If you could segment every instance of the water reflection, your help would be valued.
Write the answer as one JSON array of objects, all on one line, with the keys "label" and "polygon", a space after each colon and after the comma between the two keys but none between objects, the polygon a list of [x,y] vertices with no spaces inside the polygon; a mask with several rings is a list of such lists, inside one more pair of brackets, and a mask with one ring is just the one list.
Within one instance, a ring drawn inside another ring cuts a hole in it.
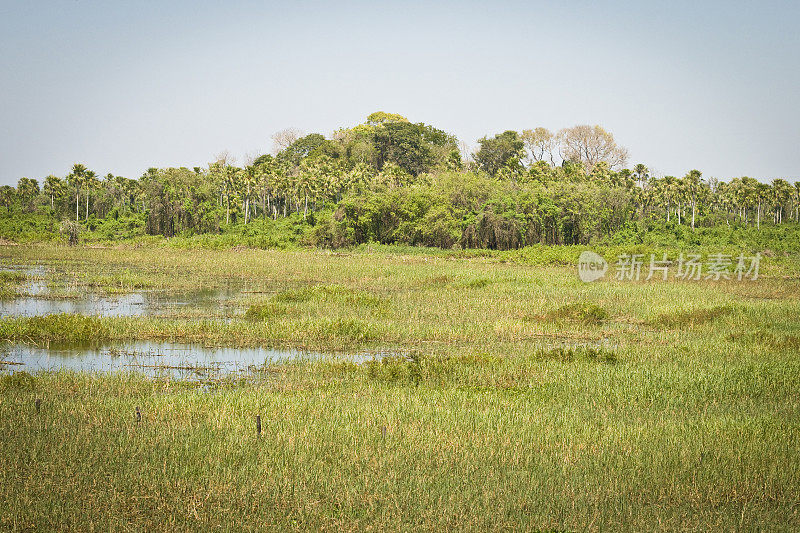
[{"label": "water reflection", "polygon": [[1,365],[11,372],[22,370],[29,372],[64,370],[100,372],[116,372],[133,371],[156,377],[169,376],[180,379],[202,379],[226,376],[237,373],[253,372],[269,364],[294,359],[313,359],[323,357],[323,354],[291,349],[210,347],[188,344],[138,341],[122,345],[51,347],[39,347],[22,344],[5,345],[0,355]]},{"label": "water reflection", "polygon": [[0,270],[25,274],[27,280],[18,286],[23,295],[0,301],[0,317],[25,317],[64,313],[109,317],[124,317],[173,315],[185,313],[231,317],[239,310],[234,301],[242,292],[242,287],[228,282],[223,288],[203,289],[179,293],[165,293],[154,291],[138,291],[116,295],[99,294],[87,291],[78,297],[61,297],[53,296],[45,280],[48,272],[44,267],[5,267]]}]

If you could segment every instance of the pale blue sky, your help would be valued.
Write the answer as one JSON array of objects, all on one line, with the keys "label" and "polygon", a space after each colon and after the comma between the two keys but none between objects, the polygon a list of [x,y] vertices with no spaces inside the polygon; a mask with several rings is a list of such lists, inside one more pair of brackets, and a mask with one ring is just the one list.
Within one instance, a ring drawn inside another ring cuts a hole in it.
[{"label": "pale blue sky", "polygon": [[225,148],[238,157],[271,149],[271,134],[288,126],[329,135],[335,128],[357,124],[373,111],[385,110],[440,127],[472,145],[482,135],[542,126],[555,130],[581,123],[601,124],[631,151],[631,165],[641,161],[662,174],[684,175],[692,167],[719,178],[747,175],[764,180],[780,177],[796,180],[800,170],[800,2],[671,1],[667,2],[308,2],[94,2],[75,0],[58,2],[0,1],[0,124],[0,183],[14,183],[22,176],[66,175],[73,162],[83,162],[97,172],[139,177],[148,166],[203,166]]}]

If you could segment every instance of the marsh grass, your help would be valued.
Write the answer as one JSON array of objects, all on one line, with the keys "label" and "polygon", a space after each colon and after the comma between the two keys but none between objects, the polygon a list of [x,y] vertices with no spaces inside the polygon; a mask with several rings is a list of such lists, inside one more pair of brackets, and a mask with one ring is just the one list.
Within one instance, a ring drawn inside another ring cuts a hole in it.
[{"label": "marsh grass", "polygon": [[663,313],[654,319],[651,323],[655,325],[671,328],[693,327],[711,322],[718,318],[732,314],[736,311],[736,307],[731,304],[727,304],[706,308],[699,308],[686,311],[676,311],[668,313]]},{"label": "marsh grass", "polygon": [[96,317],[62,313],[49,315],[15,318],[8,318],[0,320],[0,338],[10,341],[30,342],[34,344],[57,342],[69,343],[100,342],[115,338],[111,326],[113,322]]},{"label": "marsh grass", "polygon": [[547,318],[556,320],[563,319],[575,320],[587,324],[598,324],[609,318],[609,313],[605,309],[598,305],[590,303],[583,303],[577,302],[562,306],[555,310],[551,311],[546,314]]},{"label": "marsh grass", "polygon": [[612,350],[587,346],[564,346],[547,349],[540,349],[536,351],[536,357],[564,362],[583,361],[595,361],[610,364],[614,364],[618,361],[616,353]]},{"label": "marsh grass", "polygon": [[19,285],[27,280],[28,278],[24,273],[11,271],[0,271],[0,299],[6,299],[16,297],[19,293]]},{"label": "marsh grass", "polygon": [[12,374],[4,374],[0,375],[0,391],[15,390],[33,390],[35,387],[35,380],[33,376],[27,372],[23,371],[19,371]]},{"label": "marsh grass", "polygon": [[0,283],[20,283],[26,281],[29,277],[27,275],[21,272],[7,271],[0,271]]},{"label": "marsh grass", "polygon": [[[287,364],[275,368],[259,383],[218,382],[212,387],[169,381],[146,380],[131,374],[108,376],[62,373],[37,376],[33,387],[3,387],[0,406],[2,526],[12,528],[52,529],[70,525],[88,529],[248,529],[314,530],[407,529],[592,529],[792,529],[797,526],[798,469],[796,459],[797,411],[784,403],[797,396],[784,373],[796,374],[798,365],[747,363],[741,367],[701,372],[703,365],[683,362],[665,367],[598,364],[588,360],[567,362],[526,357],[503,358],[480,354],[453,360],[400,359],[363,366],[332,362]],[[262,437],[255,435],[255,414],[263,420]],[[739,392],[755,386],[762,391],[758,398]],[[43,398],[40,414],[33,409],[36,397]],[[137,423],[134,407],[140,407],[143,419]]]},{"label": "marsh grass", "polygon": [[84,286],[103,291],[109,294],[122,293],[128,293],[133,291],[157,287],[159,285],[146,275],[133,272],[129,269],[124,269],[119,271],[99,274],[93,273],[89,273],[84,277],[83,282]]},{"label": "marsh grass", "polygon": [[784,352],[789,352],[800,353],[800,335],[783,333],[775,331],[761,329],[750,332],[733,333],[729,335],[728,339],[737,343],[748,345],[755,345],[766,346],[773,350]]},{"label": "marsh grass", "polygon": [[250,305],[244,315],[245,320],[259,321],[274,320],[284,316],[289,312],[286,306],[276,302],[267,302],[263,303]]},{"label": "marsh grass", "polygon": [[479,278],[473,279],[462,283],[460,286],[465,288],[472,289],[481,289],[486,287],[493,283],[494,281],[490,279],[486,278]]},{"label": "marsh grass", "polygon": [[[358,249],[342,254],[296,250],[191,252],[162,248],[77,250],[43,246],[0,250],[8,260],[51,265],[63,282],[124,269],[151,280],[153,289],[175,291],[232,285],[246,289],[234,318],[111,318],[63,316],[0,319],[0,339],[41,344],[61,340],[115,341],[164,339],[235,346],[282,345],[352,353],[382,349],[391,355],[363,364],[335,358],[268,365],[250,377],[195,384],[145,378],[133,373],[109,375],[47,373],[21,379],[4,373],[0,385],[0,529],[207,530],[215,529],[334,530],[800,530],[800,358],[800,278],[766,278],[750,283],[580,283],[575,272],[527,254],[441,254]],[[255,415],[263,420],[262,437],[255,435]],[[493,280],[487,285],[469,287],[470,280]],[[43,399],[37,416],[34,399]],[[32,386],[11,385],[16,378]]]},{"label": "marsh grass", "polygon": [[273,300],[278,303],[297,303],[313,301],[336,301],[348,305],[378,308],[389,303],[386,299],[374,294],[362,290],[358,290],[336,284],[330,284],[328,285],[317,285],[300,289],[281,291],[274,296]]}]

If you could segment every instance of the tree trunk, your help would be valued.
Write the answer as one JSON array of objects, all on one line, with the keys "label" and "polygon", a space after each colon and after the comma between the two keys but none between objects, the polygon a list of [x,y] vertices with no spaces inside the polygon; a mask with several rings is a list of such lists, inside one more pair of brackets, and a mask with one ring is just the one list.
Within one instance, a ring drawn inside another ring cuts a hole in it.
[{"label": "tree trunk", "polygon": [[759,201],[757,208],[757,229],[760,229],[760,224],[761,208],[761,204]]}]

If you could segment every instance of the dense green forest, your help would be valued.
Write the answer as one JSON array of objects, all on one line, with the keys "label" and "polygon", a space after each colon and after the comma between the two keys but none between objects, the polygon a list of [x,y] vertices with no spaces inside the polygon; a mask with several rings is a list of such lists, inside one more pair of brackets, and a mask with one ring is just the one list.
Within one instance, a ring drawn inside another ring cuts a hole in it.
[{"label": "dense green forest", "polygon": [[240,167],[224,152],[205,167],[149,169],[138,180],[109,174],[103,178],[78,162],[65,177],[50,175],[40,180],[22,177],[16,186],[0,186],[4,238],[56,235],[76,240],[83,231],[111,240],[146,235],[179,236],[226,233],[259,237],[264,246],[289,242],[328,247],[343,247],[370,242],[456,248],[512,249],[533,244],[586,244],[656,228],[679,235],[719,226],[760,230],[763,225],[779,225],[800,220],[800,183],[775,178],[770,184],[745,176],[729,180],[705,179],[698,169],[681,176],[653,177],[643,163],[628,167],[628,153],[600,126],[574,126],[554,133],[544,128],[505,132],[478,140],[479,148],[469,155],[454,136],[425,123],[412,123],[400,115],[378,112],[356,127],[337,130],[329,138],[317,133],[303,135],[288,129],[274,135],[275,153],[253,157]]}]

